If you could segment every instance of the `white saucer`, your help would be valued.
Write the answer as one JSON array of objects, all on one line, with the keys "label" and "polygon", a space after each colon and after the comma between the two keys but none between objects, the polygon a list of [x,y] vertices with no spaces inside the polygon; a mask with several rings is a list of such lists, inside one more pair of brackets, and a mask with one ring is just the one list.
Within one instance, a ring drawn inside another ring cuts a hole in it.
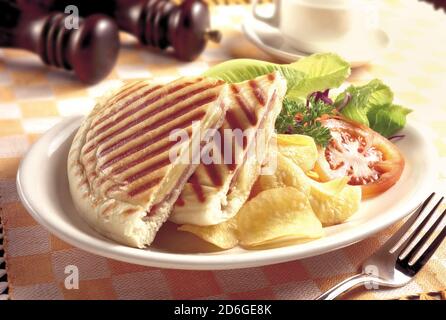
[{"label": "white saucer", "polygon": [[[242,24],[242,29],[244,33],[251,42],[259,48],[278,59],[285,62],[293,62],[310,54],[306,52],[295,49],[283,36],[278,29],[274,28],[269,25],[249,15]],[[356,38],[348,43],[333,43],[333,46],[327,51],[337,53],[350,63],[352,67],[357,67],[366,64],[372,60],[384,49],[388,46],[390,41],[386,32],[380,29],[374,29],[367,31],[366,35]]]}]

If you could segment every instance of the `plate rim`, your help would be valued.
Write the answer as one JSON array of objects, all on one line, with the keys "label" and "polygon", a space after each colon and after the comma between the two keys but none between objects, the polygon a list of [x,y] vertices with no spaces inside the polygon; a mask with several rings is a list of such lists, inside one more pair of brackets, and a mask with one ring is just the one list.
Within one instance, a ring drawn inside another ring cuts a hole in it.
[{"label": "plate rim", "polygon": [[[424,187],[418,189],[410,200],[410,204],[405,205],[410,209],[405,212],[367,221],[359,227],[353,227],[336,235],[337,240],[333,242],[327,242],[315,247],[310,245],[318,240],[306,243],[307,247],[296,252],[294,248],[300,244],[265,250],[247,250],[246,252],[228,255],[222,254],[190,254],[153,251],[129,247],[93,236],[85,234],[73,225],[68,224],[74,231],[84,235],[81,239],[71,236],[49,220],[44,218],[45,214],[38,212],[32,202],[27,196],[25,191],[23,174],[40,144],[44,144],[56,132],[68,126],[76,121],[80,123],[83,116],[73,116],[61,121],[43,135],[29,150],[20,163],[16,178],[17,190],[21,202],[34,219],[52,233],[64,241],[83,250],[102,256],[130,263],[155,267],[191,270],[209,270],[236,269],[268,265],[316,256],[343,248],[371,236],[413,212],[431,191],[423,191]],[[423,181],[425,187],[438,179],[438,153],[430,139],[423,139],[425,146],[429,151],[429,164],[430,170]],[[408,121],[407,125],[421,137],[422,126],[413,124],[413,121]],[[86,240],[93,240],[88,244]],[[270,254],[264,255],[267,250]]]}]

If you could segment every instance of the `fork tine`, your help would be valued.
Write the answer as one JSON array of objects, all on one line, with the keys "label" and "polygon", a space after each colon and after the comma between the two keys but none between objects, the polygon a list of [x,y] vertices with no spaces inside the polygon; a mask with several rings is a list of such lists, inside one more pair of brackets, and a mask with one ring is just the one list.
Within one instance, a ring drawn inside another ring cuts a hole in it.
[{"label": "fork tine", "polygon": [[431,210],[423,219],[419,225],[411,234],[407,241],[405,241],[404,246],[402,244],[401,249],[401,251],[405,250],[410,244],[414,243],[414,242],[420,233],[426,226],[427,224],[435,213],[438,208],[444,199],[444,197],[441,197]]},{"label": "fork tine", "polygon": [[418,235],[425,227],[438,208],[441,203],[444,199],[444,197],[441,197],[440,199],[434,206],[431,210],[423,219],[419,225],[412,233],[400,248],[400,252],[407,248],[410,244],[414,242],[418,236]]},{"label": "fork tine", "polygon": [[[433,197],[434,197],[435,193],[434,191],[418,208],[390,239],[388,239],[382,248],[383,250],[390,251],[401,239],[415,222],[422,213]],[[408,239],[402,243],[395,252],[399,254],[406,245],[409,239]]]},{"label": "fork tine", "polygon": [[399,261],[404,268],[408,271],[413,274],[417,273],[425,264],[436,250],[443,240],[446,235],[446,225],[440,233],[429,246],[422,254],[413,265],[408,264],[412,259],[428,240],[437,228],[446,215],[446,210],[444,210],[440,216],[436,220],[411,251],[407,254],[405,258]]}]

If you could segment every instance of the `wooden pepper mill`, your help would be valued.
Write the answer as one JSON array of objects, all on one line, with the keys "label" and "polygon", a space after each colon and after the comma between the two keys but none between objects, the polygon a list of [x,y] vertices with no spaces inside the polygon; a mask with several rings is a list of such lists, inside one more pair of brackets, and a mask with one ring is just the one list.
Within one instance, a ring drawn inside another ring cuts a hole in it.
[{"label": "wooden pepper mill", "polygon": [[105,3],[103,1],[85,0],[15,0],[25,6],[39,6],[41,10],[52,11],[64,11],[67,5],[75,5],[83,17],[98,13],[105,14],[113,18],[118,25],[120,29],[137,37],[142,44],[163,50],[172,47],[174,54],[178,59],[188,61],[195,60],[204,49],[208,40],[219,42],[221,37],[221,32],[210,29],[210,14],[207,4],[201,0],[185,0],[179,5],[170,0],[110,0]]},{"label": "wooden pepper mill", "polygon": [[104,15],[93,15],[83,19],[79,19],[78,28],[67,28],[65,23],[66,15],[59,12],[55,12],[43,14],[37,10],[23,10],[13,1],[0,0],[0,47],[21,48],[38,54],[45,64],[68,70],[73,70],[76,76],[83,82],[91,84],[95,83],[106,77],[115,65],[119,49],[119,31],[115,23],[108,17]]}]

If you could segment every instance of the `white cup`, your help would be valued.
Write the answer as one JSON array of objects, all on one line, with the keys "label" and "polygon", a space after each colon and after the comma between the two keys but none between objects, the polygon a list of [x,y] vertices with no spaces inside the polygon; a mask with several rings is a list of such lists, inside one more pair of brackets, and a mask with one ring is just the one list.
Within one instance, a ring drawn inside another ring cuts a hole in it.
[{"label": "white cup", "polygon": [[267,17],[258,14],[257,5],[259,0],[254,0],[253,5],[253,14],[255,18],[268,24],[278,29],[289,43],[296,49],[310,53],[330,50],[330,45],[337,41],[341,41],[354,30],[361,32],[365,26],[363,14],[359,10],[358,0],[275,0],[274,5],[274,11],[272,16]]}]

